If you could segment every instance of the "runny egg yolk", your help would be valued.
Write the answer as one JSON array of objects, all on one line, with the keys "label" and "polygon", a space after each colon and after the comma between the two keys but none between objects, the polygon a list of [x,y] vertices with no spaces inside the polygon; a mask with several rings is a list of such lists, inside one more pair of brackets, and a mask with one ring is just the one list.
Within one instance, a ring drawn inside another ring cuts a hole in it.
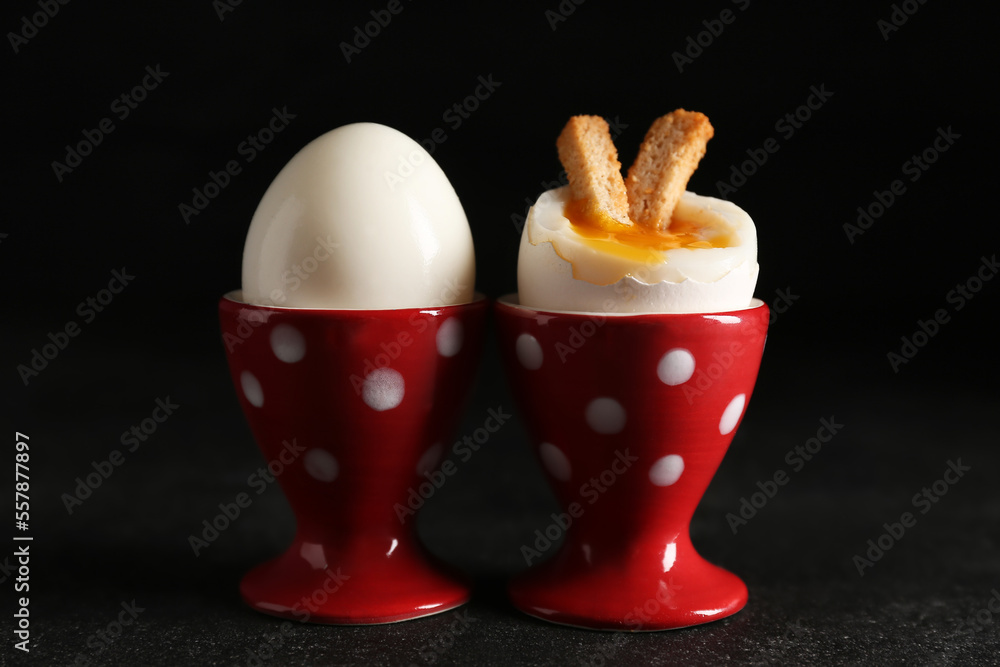
[{"label": "runny egg yolk", "polygon": [[627,259],[645,261],[668,250],[679,248],[699,249],[732,247],[736,242],[732,230],[723,225],[709,225],[674,217],[667,230],[652,229],[639,224],[625,225],[589,205],[588,201],[583,199],[567,202],[564,213],[585,245],[597,251]]}]

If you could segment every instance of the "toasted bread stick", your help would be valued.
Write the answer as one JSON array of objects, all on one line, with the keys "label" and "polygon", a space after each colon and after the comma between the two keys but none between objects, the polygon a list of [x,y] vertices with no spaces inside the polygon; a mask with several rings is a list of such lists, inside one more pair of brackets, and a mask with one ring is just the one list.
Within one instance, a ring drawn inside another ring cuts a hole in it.
[{"label": "toasted bread stick", "polygon": [[612,140],[607,122],[599,116],[573,116],[567,123],[557,141],[557,147],[560,160],[568,175],[572,198],[576,200],[584,200],[596,213],[606,215],[621,224],[630,225],[628,198],[616,149]]},{"label": "toasted bread stick", "polygon": [[712,138],[714,131],[707,117],[701,113],[678,109],[654,121],[645,137],[636,160],[629,169],[626,184],[630,218],[636,223],[651,228],[665,230],[669,227],[672,214],[700,160],[704,156],[708,140]]}]

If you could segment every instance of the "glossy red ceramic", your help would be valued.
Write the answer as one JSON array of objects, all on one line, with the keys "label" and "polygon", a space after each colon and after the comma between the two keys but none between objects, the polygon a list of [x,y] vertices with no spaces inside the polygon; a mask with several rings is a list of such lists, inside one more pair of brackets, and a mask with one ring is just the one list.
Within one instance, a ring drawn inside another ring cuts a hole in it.
[{"label": "glossy red ceramic", "polygon": [[[706,561],[694,550],[689,535],[689,523],[695,509],[726,452],[746,408],[757,377],[769,316],[768,307],[759,301],[746,310],[711,314],[653,314],[615,315],[545,312],[517,306],[516,297],[505,297],[496,304],[499,339],[505,366],[535,448],[563,508],[521,548],[526,564],[535,565],[509,583],[509,594],[516,607],[533,616],[556,623],[606,630],[663,630],[705,623],[734,614],[747,604],[747,587],[738,577]],[[555,541],[564,536],[566,540],[555,556],[548,560]]]},{"label": "glossy red ceramic", "polygon": [[237,292],[220,301],[220,321],[232,378],[255,439],[287,497],[298,523],[293,544],[280,556],[253,569],[244,578],[240,588],[245,601],[258,611],[309,622],[344,624],[390,623],[442,612],[468,601],[469,585],[427,556],[415,534],[413,510],[447,449],[478,363],[486,301],[434,308],[370,311],[272,308],[241,303]]}]

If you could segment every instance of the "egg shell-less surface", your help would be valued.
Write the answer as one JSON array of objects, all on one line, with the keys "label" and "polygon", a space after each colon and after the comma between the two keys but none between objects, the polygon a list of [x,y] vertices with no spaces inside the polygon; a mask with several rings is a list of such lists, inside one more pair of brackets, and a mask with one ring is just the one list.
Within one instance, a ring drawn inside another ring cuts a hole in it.
[{"label": "egg shell-less surface", "polygon": [[242,277],[243,299],[252,304],[302,308],[356,309],[388,309],[450,305],[471,302],[474,293],[475,263],[472,237],[462,205],[444,172],[423,147],[399,131],[375,123],[358,123],[339,127],[310,142],[294,156],[271,183],[253,216],[244,248]]},{"label": "egg shell-less surface", "polygon": [[728,248],[681,248],[649,252],[641,259],[619,256],[600,251],[587,244],[563,213],[570,198],[569,187],[562,187],[543,193],[529,212],[521,238],[518,265],[518,292],[521,305],[543,310],[618,313],[662,312],[669,313],[714,312],[743,309],[750,305],[758,274],[756,234],[754,223],[747,213],[729,202],[685,191],[676,209],[675,217],[725,230],[735,242]]}]

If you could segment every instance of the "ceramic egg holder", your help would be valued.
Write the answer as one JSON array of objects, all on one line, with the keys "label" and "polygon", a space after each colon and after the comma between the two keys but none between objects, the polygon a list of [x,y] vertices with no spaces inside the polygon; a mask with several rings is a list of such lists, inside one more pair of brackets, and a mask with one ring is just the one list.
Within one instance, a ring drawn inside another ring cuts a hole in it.
[{"label": "ceramic egg holder", "polygon": [[516,577],[509,585],[510,600],[523,612],[554,623],[604,630],[661,630],[696,625],[733,615],[747,604],[747,587],[737,576],[704,560],[694,549],[689,534],[690,519],[725,454],[744,413],[758,373],[769,317],[768,307],[758,300],[746,310],[709,314],[649,314],[615,315],[545,312],[519,306],[514,296],[497,302],[499,338],[506,369],[536,451],[563,508],[561,524],[569,524],[562,547],[554,557]]},{"label": "ceramic egg holder", "polygon": [[264,613],[306,621],[333,624],[373,624],[400,621],[442,612],[468,601],[469,585],[426,554],[416,536],[409,495],[439,463],[450,440],[477,366],[486,303],[482,299],[466,305],[374,311],[274,308],[240,303],[240,293],[231,293],[220,301],[220,321],[231,373],[243,411],[266,461],[281,460],[284,470],[277,478],[296,516],[297,528],[293,543],[282,555],[253,569],[241,580],[241,595],[250,606]]}]

